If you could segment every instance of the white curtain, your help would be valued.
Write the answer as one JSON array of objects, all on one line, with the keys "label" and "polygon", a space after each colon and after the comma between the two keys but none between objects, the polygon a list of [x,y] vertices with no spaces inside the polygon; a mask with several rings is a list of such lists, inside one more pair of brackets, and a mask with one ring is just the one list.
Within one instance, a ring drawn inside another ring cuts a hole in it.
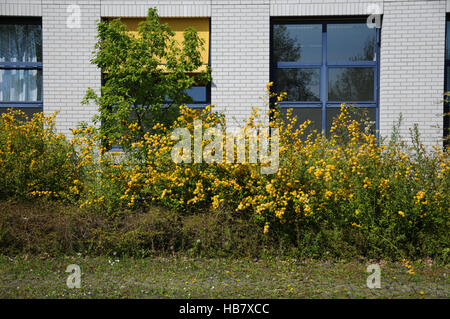
[{"label": "white curtain", "polygon": [[[40,25],[5,25],[0,25],[0,62],[42,62],[41,28]],[[42,71],[35,69],[0,69],[0,101],[13,102],[36,101],[41,100],[42,84]]]}]

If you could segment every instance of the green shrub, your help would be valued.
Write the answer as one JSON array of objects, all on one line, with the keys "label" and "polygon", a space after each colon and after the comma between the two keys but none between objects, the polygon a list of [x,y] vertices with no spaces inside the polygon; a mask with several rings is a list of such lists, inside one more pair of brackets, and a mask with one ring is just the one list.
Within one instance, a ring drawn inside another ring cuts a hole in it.
[{"label": "green shrub", "polygon": [[[8,197],[37,192],[36,188],[57,194],[56,198],[71,199],[83,215],[100,217],[98,225],[80,246],[97,253],[114,251],[121,254],[146,255],[153,253],[182,251],[190,254],[259,256],[274,252],[310,258],[363,256],[371,258],[389,258],[396,259],[430,257],[443,260],[448,258],[450,197],[449,191],[450,153],[439,148],[427,149],[421,144],[417,127],[411,130],[411,143],[405,143],[395,133],[388,144],[376,139],[364,123],[355,120],[352,107],[342,105],[341,113],[335,121],[329,138],[308,130],[309,122],[300,123],[288,113],[284,118],[275,109],[270,125],[280,129],[279,170],[274,174],[261,174],[261,164],[207,163],[173,163],[171,153],[174,143],[169,134],[177,127],[187,128],[192,137],[194,119],[201,119],[205,128],[225,124],[223,115],[212,112],[208,106],[204,111],[180,107],[180,116],[170,128],[160,124],[145,134],[142,141],[130,143],[131,150],[121,154],[106,151],[101,145],[101,136],[96,128],[87,126],[76,129],[70,145],[61,136],[55,146],[53,129],[46,133],[27,122],[11,125],[13,115],[4,115],[2,138],[10,144],[2,145],[2,159],[8,163],[3,175],[17,190],[9,193],[5,186],[2,191]],[[40,161],[42,169],[28,176],[28,162]],[[247,128],[258,126],[258,116],[255,112],[247,123]],[[37,145],[44,151],[26,153]],[[5,241],[12,239],[5,230],[2,234]],[[148,207],[159,207],[163,210],[148,211]],[[51,128],[53,119],[49,117],[47,126]],[[139,129],[135,124],[130,124],[130,130]],[[12,158],[25,159],[23,163]]]},{"label": "green shrub", "polygon": [[27,198],[34,197],[55,198],[67,200],[71,198],[72,190],[77,180],[81,179],[79,166],[75,158],[75,151],[64,135],[56,132],[54,121],[55,114],[48,117],[41,113],[34,114],[30,119],[22,111],[14,110],[7,113],[2,114],[0,121],[0,198]]}]

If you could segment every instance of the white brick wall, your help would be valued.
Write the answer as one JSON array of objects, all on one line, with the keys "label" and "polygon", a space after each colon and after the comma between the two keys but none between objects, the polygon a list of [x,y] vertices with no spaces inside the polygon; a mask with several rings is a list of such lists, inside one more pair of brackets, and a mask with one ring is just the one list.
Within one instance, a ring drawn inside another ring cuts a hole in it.
[{"label": "white brick wall", "polygon": [[15,0],[0,0],[0,15],[21,16],[42,16],[41,5],[42,0],[23,0],[19,1]]},{"label": "white brick wall", "polygon": [[400,134],[409,137],[409,129],[417,122],[424,141],[427,145],[438,143],[442,135],[442,119],[443,105],[438,103],[442,98],[444,87],[445,16],[446,1],[385,1],[381,41],[380,99],[380,130],[382,135],[386,136],[390,134],[392,126],[401,112],[404,120]]},{"label": "white brick wall", "polygon": [[250,0],[234,1],[218,1],[214,0],[212,4],[211,33],[211,60],[213,73],[212,98],[212,103],[217,105],[217,109],[225,112],[228,122],[238,125],[250,115],[252,105],[260,108],[264,106],[260,98],[264,96],[265,87],[269,79],[269,53],[270,32],[269,1],[254,1]]},{"label": "white brick wall", "polygon": [[382,13],[383,7],[383,0],[341,0],[343,1],[330,0],[270,0],[271,8],[270,12],[272,16],[304,16],[349,15],[364,15],[368,13],[367,10],[370,5],[379,5],[379,13]]},{"label": "white brick wall", "polygon": [[[57,120],[57,129],[70,136],[70,129],[75,128],[78,122],[91,120],[96,111],[96,107],[92,105],[88,107],[80,105],[88,87],[98,90],[100,86],[100,71],[90,61],[96,40],[96,23],[100,16],[100,6],[98,2],[85,0],[71,1],[42,0],[43,55],[44,111],[49,114],[56,110],[60,110]],[[67,12],[68,3],[79,5],[81,12],[81,28],[69,28],[66,21],[71,13]]]},{"label": "white brick wall", "polygon": [[149,7],[156,7],[160,16],[169,17],[211,17],[211,0],[205,0],[192,1],[183,0],[179,1],[175,0],[150,1],[140,0],[133,1],[113,0],[101,0],[101,12],[102,16],[140,17],[145,16]]},{"label": "white brick wall", "polygon": [[[100,0],[0,0],[0,16],[43,16],[44,86],[44,110],[49,113],[57,109],[62,110],[57,119],[58,128],[68,135],[79,121],[89,121],[96,111],[95,106],[83,107],[80,103],[88,86],[98,90],[100,83],[100,71],[89,62],[96,39],[96,21],[103,16],[145,16],[149,7],[157,7],[160,15],[166,17],[211,17],[211,62],[213,70],[212,103],[225,112],[229,120],[240,121],[249,115],[252,106],[262,106],[260,98],[264,94],[265,86],[269,79],[269,33],[271,16],[333,16],[366,15],[369,4],[377,4],[383,15],[381,46],[380,105],[380,129],[383,136],[389,135],[393,123],[401,112],[404,117],[403,135],[408,135],[408,129],[418,122],[425,142],[429,145],[437,143],[443,131],[435,126],[442,126],[442,121],[438,114],[442,112],[442,105],[438,104],[443,92],[445,33],[445,13],[450,11],[450,0],[221,0]],[[70,29],[65,25],[69,14],[66,10],[69,4],[81,5],[81,29]]]}]

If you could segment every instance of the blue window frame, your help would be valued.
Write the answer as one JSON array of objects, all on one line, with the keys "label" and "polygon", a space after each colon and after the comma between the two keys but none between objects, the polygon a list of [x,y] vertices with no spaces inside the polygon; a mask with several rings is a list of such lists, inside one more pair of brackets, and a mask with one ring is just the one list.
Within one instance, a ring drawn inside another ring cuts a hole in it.
[{"label": "blue window frame", "polygon": [[2,17],[0,20],[0,113],[4,112],[11,107],[22,109],[26,114],[30,115],[33,113],[42,111],[43,101],[42,68],[42,31],[40,18]]},{"label": "blue window frame", "polygon": [[280,103],[281,110],[292,108],[293,114],[298,116],[300,123],[307,119],[314,121],[313,128],[328,134],[334,116],[338,114],[341,103],[349,103],[365,111],[371,120],[375,122],[375,129],[378,135],[378,116],[379,95],[378,91],[380,50],[380,30],[376,28],[368,28],[365,17],[334,20],[314,19],[309,20],[271,19],[271,79],[274,83],[274,89],[276,93],[287,92],[287,100]]},{"label": "blue window frame", "polygon": [[[211,86],[209,82],[208,84],[204,85],[195,85],[185,91],[185,92],[188,96],[192,98],[192,103],[187,104],[188,107],[195,108],[203,108],[207,105],[210,104],[211,98]],[[171,102],[171,100],[167,98],[167,102]]]},{"label": "blue window frame", "polygon": [[[185,92],[191,99],[192,97],[192,102],[187,104],[188,107],[195,108],[203,108],[210,103],[211,90],[211,86],[209,83],[206,85],[195,85],[186,90]],[[174,101],[168,98],[166,100],[167,104]]]},{"label": "blue window frame", "polygon": [[210,104],[211,98],[211,85],[209,84],[207,85],[199,85],[193,86],[189,89],[186,91],[187,95],[191,97],[193,100],[193,102],[187,105],[190,107],[195,108],[202,108],[209,104]]}]

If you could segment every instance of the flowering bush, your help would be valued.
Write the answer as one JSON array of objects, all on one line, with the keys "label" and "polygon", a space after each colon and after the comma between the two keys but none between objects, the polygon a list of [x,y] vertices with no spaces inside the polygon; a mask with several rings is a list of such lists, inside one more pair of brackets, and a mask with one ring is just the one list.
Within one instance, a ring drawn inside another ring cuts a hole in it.
[{"label": "flowering bush", "polygon": [[[260,225],[260,231],[294,248],[304,256],[318,257],[328,254],[340,257],[344,254],[400,258],[411,256],[446,256],[448,250],[450,158],[448,152],[437,147],[427,151],[420,142],[417,129],[412,130],[413,142],[408,144],[394,134],[388,144],[376,139],[366,123],[354,119],[352,106],[342,105],[340,115],[335,119],[329,137],[309,129],[310,121],[301,122],[289,112],[284,116],[276,109],[271,110],[269,126],[279,128],[279,170],[274,174],[262,174],[260,169],[265,163],[228,163],[224,160],[212,163],[175,163],[172,159],[172,150],[175,143],[170,134],[176,128],[187,128],[192,139],[194,135],[194,120],[202,120],[203,129],[226,125],[225,118],[207,107],[203,111],[180,106],[180,116],[170,128],[157,123],[139,142],[129,142],[129,135],[122,136],[115,144],[132,143],[131,151],[124,153],[108,151],[101,146],[102,137],[95,128],[86,126],[75,129],[71,147],[61,141],[70,156],[62,156],[65,160],[58,164],[60,175],[52,175],[52,191],[69,190],[71,198],[77,201],[81,208],[99,210],[112,214],[124,209],[134,209],[148,204],[166,207],[182,215],[191,215],[218,210],[228,212],[230,216],[245,217]],[[256,109],[246,123],[245,129],[265,126]],[[52,139],[38,138],[40,132],[19,135],[20,130],[14,134],[29,139],[28,145],[32,145],[37,138],[40,144],[46,144]],[[48,189],[34,186],[26,188],[32,196],[34,191]],[[129,124],[130,131],[142,129],[133,124]],[[56,157],[54,153],[46,152],[42,156]],[[279,101],[285,97],[270,94]],[[7,115],[3,121],[5,126],[11,115]],[[33,161],[29,153],[24,159]],[[83,177],[75,180],[81,170]]]},{"label": "flowering bush", "polygon": [[7,198],[13,197],[22,198],[39,197],[68,200],[73,198],[73,192],[76,188],[77,181],[81,179],[80,174],[80,166],[76,159],[74,150],[63,134],[58,134],[55,129],[54,120],[56,113],[48,117],[41,113],[36,113],[30,119],[22,112],[18,110],[11,110],[10,112],[2,114],[0,121],[0,198]]}]

